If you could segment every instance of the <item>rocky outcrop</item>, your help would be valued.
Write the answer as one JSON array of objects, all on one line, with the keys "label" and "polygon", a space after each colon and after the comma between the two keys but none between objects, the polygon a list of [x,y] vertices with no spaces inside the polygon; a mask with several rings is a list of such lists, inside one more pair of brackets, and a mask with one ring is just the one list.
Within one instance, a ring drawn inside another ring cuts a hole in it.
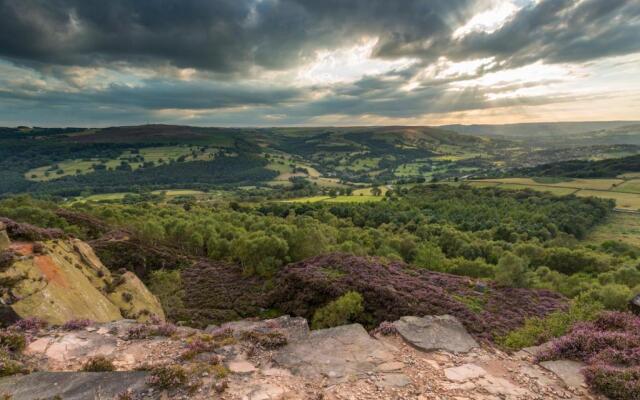
[{"label": "rocky outcrop", "polygon": [[27,375],[8,378],[0,381],[0,393],[12,394],[12,399],[47,399],[60,398],[66,400],[115,399],[118,395],[126,393],[129,389],[132,393],[141,393],[148,388],[145,382],[148,372],[130,371],[128,372],[40,372]]},{"label": "rocky outcrop", "polygon": [[410,316],[403,317],[394,323],[395,328],[405,341],[423,351],[431,351],[442,350],[455,353],[462,353],[467,352],[478,346],[477,342],[469,335],[462,324],[454,317],[447,315],[442,316],[427,316],[422,318]]},{"label": "rocky outcrop", "polygon": [[[439,350],[425,352],[405,342],[401,335],[371,336],[359,325],[355,324],[308,332],[305,321],[287,316],[271,320],[238,322],[208,329],[209,333],[189,328],[175,326],[170,335],[154,333],[145,335],[140,332],[161,332],[162,325],[142,325],[130,320],[101,324],[70,332],[57,328],[36,332],[24,356],[46,372],[0,379],[0,395],[13,395],[13,399],[53,398],[78,399],[114,398],[130,389],[130,398],[186,398],[200,400],[219,398],[224,400],[251,399],[325,399],[329,400],[348,399],[404,399],[427,400],[435,399],[514,400],[547,399],[554,400],[596,399],[585,388],[568,385],[554,373],[534,363],[532,356],[525,352],[511,356],[485,344],[462,353]],[[153,379],[159,366],[178,366],[186,375],[186,380],[172,387],[158,387]],[[77,372],[86,361],[100,354],[111,360],[118,371],[93,373]],[[283,335],[291,340],[289,344],[265,347],[251,339],[259,335]],[[141,368],[149,372],[135,372]]]},{"label": "rocky outcrop", "polygon": [[[99,322],[118,320],[124,317],[146,319],[154,314],[163,320],[164,314],[158,301],[132,272],[115,275],[104,266],[88,244],[76,239],[57,239],[38,241],[17,240],[12,236],[13,242],[8,247],[15,255],[9,266],[0,271],[0,281],[4,282],[0,290],[0,297],[3,303],[8,306],[21,318],[37,317],[53,324],[62,324],[73,319],[87,319]],[[46,237],[45,233],[38,231],[32,231],[31,227],[13,223],[14,232],[21,232],[22,237]]]},{"label": "rocky outcrop", "polygon": [[365,376],[369,373],[374,371],[381,372],[379,366],[395,361],[392,352],[379,341],[371,338],[361,325],[353,324],[332,328],[312,331],[308,338],[288,345],[278,352],[274,357],[275,363],[290,370],[295,374],[305,377],[326,378],[332,382],[341,382]]}]

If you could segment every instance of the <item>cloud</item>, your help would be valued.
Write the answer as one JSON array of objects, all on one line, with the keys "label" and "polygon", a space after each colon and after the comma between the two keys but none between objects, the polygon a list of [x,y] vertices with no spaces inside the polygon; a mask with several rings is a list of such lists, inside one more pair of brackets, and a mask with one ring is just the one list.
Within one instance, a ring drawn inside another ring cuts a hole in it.
[{"label": "cloud", "polygon": [[77,116],[78,121],[132,122],[141,118],[170,118],[212,123],[229,123],[235,118],[248,124],[301,123],[339,114],[360,121],[367,118],[414,119],[436,114],[468,112],[520,106],[546,106],[605,94],[604,79],[619,91],[624,80],[640,82],[639,72],[623,64],[600,64],[600,60],[640,53],[640,2],[631,0],[164,0],[0,0],[0,121],[29,121],[29,113],[54,122]]}]

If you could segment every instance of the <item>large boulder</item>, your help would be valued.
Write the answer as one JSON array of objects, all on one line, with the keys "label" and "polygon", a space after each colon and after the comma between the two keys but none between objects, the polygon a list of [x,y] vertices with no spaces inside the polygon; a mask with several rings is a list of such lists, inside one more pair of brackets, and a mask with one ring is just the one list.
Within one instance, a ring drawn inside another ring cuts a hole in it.
[{"label": "large boulder", "polygon": [[105,322],[122,319],[125,312],[127,317],[148,319],[153,313],[163,320],[164,314],[158,301],[135,275],[127,273],[121,276],[115,276],[102,264],[89,245],[79,240],[49,240],[41,243],[25,242],[14,242],[10,247],[21,256],[16,258],[9,267],[0,272],[0,279],[8,283],[0,289],[0,298],[22,318],[38,317],[52,324],[61,324],[74,319],[87,319],[99,322]]},{"label": "large boulder", "polygon": [[[47,399],[60,398],[66,400],[114,399],[127,391],[131,391],[132,395],[142,396],[147,389],[145,381],[148,373],[140,371],[132,371],[130,372],[39,372],[27,375],[16,376],[0,379],[0,394],[5,394],[16,400],[27,399]],[[138,399],[147,397],[134,397]]]},{"label": "large boulder", "polygon": [[306,339],[290,343],[275,354],[273,360],[277,365],[291,370],[294,374],[311,378],[326,378],[331,382],[342,382],[354,378],[362,377],[372,372],[386,372],[384,366],[394,361],[393,353],[380,342],[369,335],[361,325],[353,324],[325,329],[312,331]]},{"label": "large boulder", "polygon": [[421,318],[413,316],[406,316],[395,322],[394,324],[401,337],[407,342],[417,348],[424,351],[431,351],[442,350],[454,353],[462,353],[467,352],[473,348],[478,346],[477,342],[470,336],[462,324],[456,318],[449,315],[441,316],[428,316]]}]

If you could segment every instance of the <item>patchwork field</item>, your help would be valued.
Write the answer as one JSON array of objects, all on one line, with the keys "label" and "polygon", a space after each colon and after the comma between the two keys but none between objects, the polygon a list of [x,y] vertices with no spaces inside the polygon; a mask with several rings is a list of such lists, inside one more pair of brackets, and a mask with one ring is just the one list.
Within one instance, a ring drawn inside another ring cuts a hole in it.
[{"label": "patchwork field", "polygon": [[631,210],[640,210],[640,179],[622,180],[624,179],[572,179],[566,180],[550,178],[505,178],[503,179],[493,179],[470,181],[469,185],[480,187],[498,187],[506,189],[529,189],[548,192],[558,195],[565,195],[574,194],[581,197],[598,197],[616,200],[616,208]]},{"label": "patchwork field", "polygon": [[640,247],[640,214],[620,213],[614,213],[606,223],[598,225],[587,237],[586,240],[593,243],[598,244],[613,238],[616,240],[629,244]]},{"label": "patchwork field", "polygon": [[313,196],[295,199],[283,200],[283,202],[292,203],[315,203],[319,202],[332,203],[351,203],[374,202],[381,201],[385,196],[361,195],[353,195],[351,196],[338,196],[334,197],[326,196]]},{"label": "patchwork field", "polygon": [[580,190],[576,194],[577,196],[584,197],[596,197],[612,199],[616,201],[616,206],[617,208],[633,210],[640,210],[640,194],[632,193],[624,193],[609,191],[605,192],[601,191]]},{"label": "patchwork field", "polygon": [[152,162],[155,164],[162,164],[176,161],[182,157],[184,162],[195,161],[206,161],[214,159],[219,150],[211,148],[204,149],[197,146],[164,146],[162,147],[156,147],[142,148],[136,153],[129,151],[125,151],[116,159],[102,159],[96,158],[68,160],[52,165],[45,166],[32,169],[25,173],[25,178],[34,181],[47,181],[61,178],[65,176],[86,174],[95,171],[94,166],[103,164],[106,169],[115,169],[123,162],[127,162],[133,170],[140,168],[144,162]]}]

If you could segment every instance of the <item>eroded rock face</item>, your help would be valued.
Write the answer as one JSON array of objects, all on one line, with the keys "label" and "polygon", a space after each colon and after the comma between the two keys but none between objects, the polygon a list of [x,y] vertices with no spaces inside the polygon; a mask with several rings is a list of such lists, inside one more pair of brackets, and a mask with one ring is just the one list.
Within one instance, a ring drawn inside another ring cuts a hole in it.
[{"label": "eroded rock face", "polygon": [[8,267],[0,272],[0,276],[12,284],[0,289],[0,296],[21,318],[38,317],[52,324],[61,324],[74,319],[87,319],[98,322],[118,320],[127,317],[142,319],[155,315],[163,320],[164,314],[158,301],[134,274],[126,273],[119,277],[113,276],[109,270],[102,264],[89,245],[79,240],[72,239],[64,240],[55,239],[43,242],[15,241],[10,244],[10,250],[17,255]]},{"label": "eroded rock face", "polygon": [[50,399],[58,397],[67,400],[114,399],[120,394],[129,390],[135,393],[141,393],[148,388],[145,382],[148,372],[132,371],[126,372],[100,372],[96,373],[82,372],[39,372],[28,375],[11,377],[0,380],[0,393],[11,393],[13,399]]},{"label": "eroded rock face", "polygon": [[467,352],[473,348],[478,346],[477,342],[469,335],[462,324],[454,317],[447,315],[441,316],[427,316],[422,318],[411,316],[406,316],[395,322],[394,324],[398,332],[405,341],[423,351],[430,351],[443,350],[455,353],[462,353]]},{"label": "eroded rock face", "polygon": [[275,363],[291,370],[295,374],[311,378],[325,377],[332,381],[340,382],[356,377],[361,377],[372,371],[376,371],[381,365],[395,361],[392,352],[380,342],[370,337],[363,327],[359,323],[332,328],[312,331],[308,338],[288,345],[275,354],[274,359]]}]

